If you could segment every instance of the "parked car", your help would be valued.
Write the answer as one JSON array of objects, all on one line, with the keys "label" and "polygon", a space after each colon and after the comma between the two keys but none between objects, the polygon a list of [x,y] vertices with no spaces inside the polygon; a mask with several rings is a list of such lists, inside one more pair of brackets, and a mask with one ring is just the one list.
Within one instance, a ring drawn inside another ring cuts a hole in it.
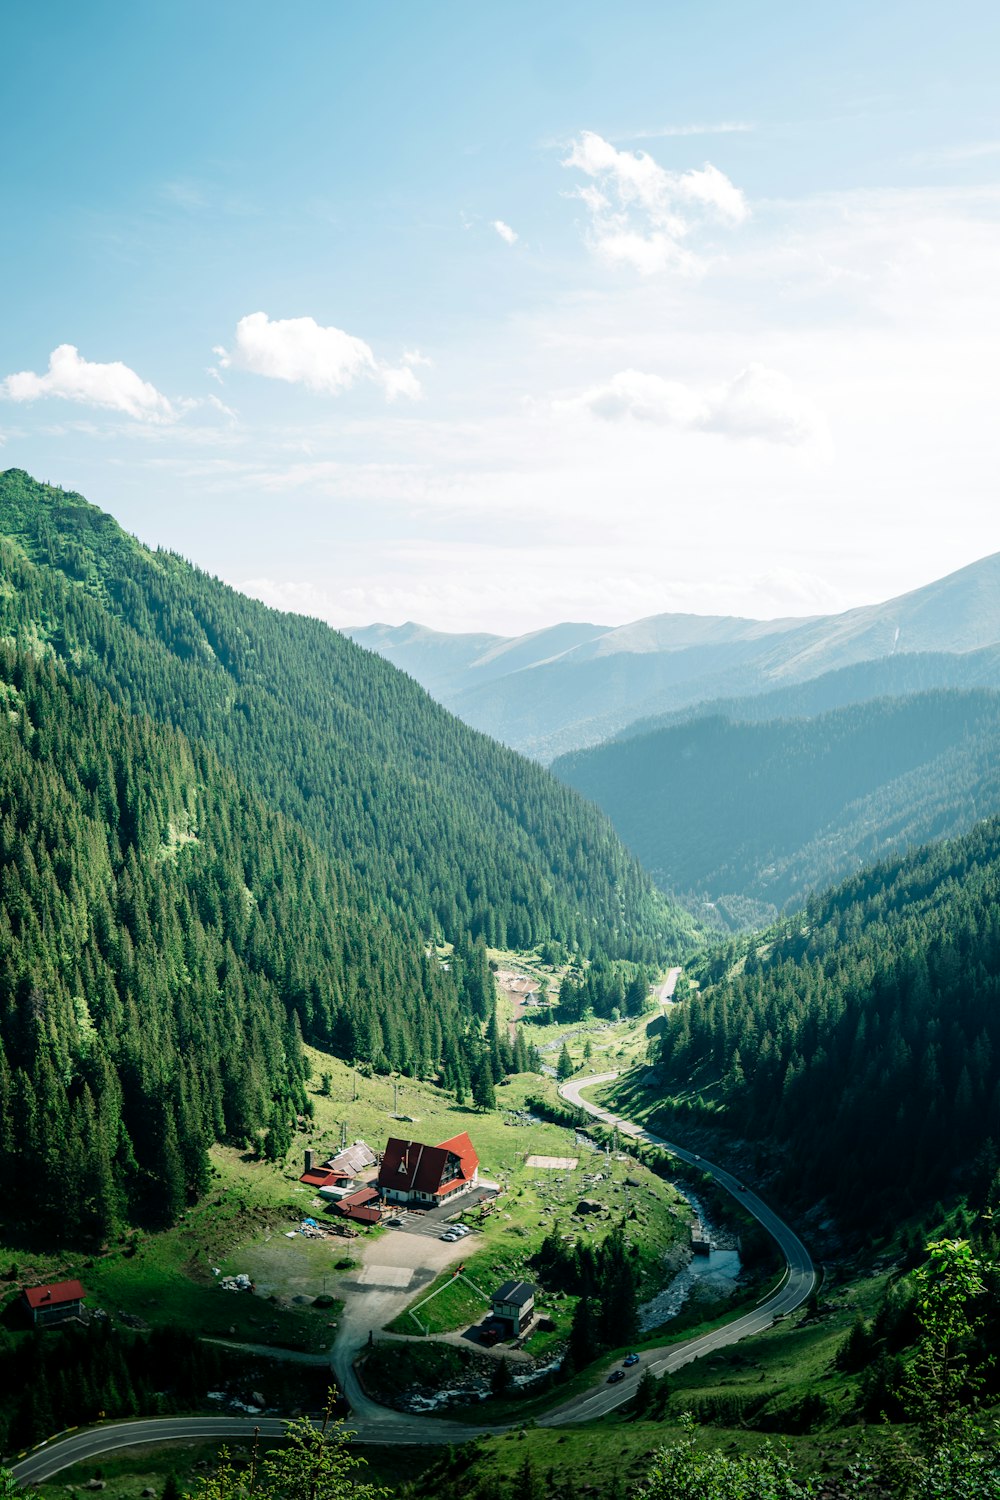
[{"label": "parked car", "polygon": [[453,1226],[455,1232],[458,1236],[463,1237],[471,1233],[470,1227],[463,1224],[460,1224]]},{"label": "parked car", "polygon": [[462,1237],[453,1231],[449,1230],[440,1236],[440,1239],[444,1242],[455,1243]]},{"label": "parked car", "polygon": [[384,1222],[390,1227],[401,1227],[403,1224],[403,1219],[395,1215],[394,1217],[389,1218]]},{"label": "parked car", "polygon": [[608,1376],[607,1383],[612,1384],[620,1382],[626,1378],[624,1369],[616,1369]]},{"label": "parked car", "polygon": [[639,1362],[639,1355],[634,1352],[630,1352],[624,1359],[622,1364],[626,1367],[631,1367]]}]

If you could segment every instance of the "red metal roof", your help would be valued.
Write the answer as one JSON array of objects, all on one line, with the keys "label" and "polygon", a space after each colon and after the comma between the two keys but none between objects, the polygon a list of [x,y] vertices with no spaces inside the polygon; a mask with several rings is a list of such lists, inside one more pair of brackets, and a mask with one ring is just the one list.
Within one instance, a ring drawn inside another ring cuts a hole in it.
[{"label": "red metal roof", "polygon": [[318,1168],[304,1173],[300,1177],[299,1181],[310,1186],[321,1187],[333,1185],[339,1182],[349,1181],[350,1179],[346,1174],[327,1169]]},{"label": "red metal roof", "polygon": [[24,1293],[29,1305],[33,1310],[70,1303],[83,1300],[86,1294],[82,1284],[76,1280],[25,1289]]},{"label": "red metal roof", "polygon": [[339,1208],[369,1205],[380,1198],[375,1187],[368,1186],[340,1199],[335,1206]]},{"label": "red metal roof", "polygon": [[364,1222],[376,1222],[381,1215],[381,1207],[378,1193],[374,1187],[366,1187],[337,1201],[333,1206],[339,1214]]},{"label": "red metal roof", "polygon": [[387,1143],[378,1179],[380,1188],[438,1196],[444,1196],[462,1186],[473,1177],[478,1166],[478,1158],[467,1133],[463,1133],[436,1147],[391,1137]]},{"label": "red metal roof", "polygon": [[467,1132],[463,1132],[442,1143],[440,1149],[446,1150],[459,1156],[461,1162],[463,1174],[467,1179],[471,1179],[475,1174],[479,1165],[479,1158]]}]

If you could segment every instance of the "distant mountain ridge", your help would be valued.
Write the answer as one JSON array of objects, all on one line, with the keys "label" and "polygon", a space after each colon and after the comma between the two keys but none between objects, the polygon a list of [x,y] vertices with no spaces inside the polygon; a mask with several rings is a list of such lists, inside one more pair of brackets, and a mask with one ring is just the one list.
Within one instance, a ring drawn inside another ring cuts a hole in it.
[{"label": "distant mountain ridge", "polygon": [[933,686],[969,685],[958,658],[1000,644],[1000,556],[999,552],[897,598],[833,615],[760,621],[736,617],[665,614],[610,628],[594,624],[564,624],[516,638],[434,632],[415,625],[352,627],[344,632],[358,643],[394,661],[469,724],[542,761],[605,740],[640,719],[663,715],[717,698],[742,698],[811,680],[858,664],[928,654],[954,658],[955,678],[941,666]]},{"label": "distant mountain ridge", "polygon": [[[609,813],[619,833],[666,890],[684,894],[699,908],[710,902],[730,926],[761,925],[789,905],[877,860],[929,841],[965,833],[979,818],[1000,812],[1000,692],[940,690],[850,704],[813,717],[736,720],[712,713],[558,758],[552,771]],[[785,690],[748,701],[756,707],[805,689]]]}]

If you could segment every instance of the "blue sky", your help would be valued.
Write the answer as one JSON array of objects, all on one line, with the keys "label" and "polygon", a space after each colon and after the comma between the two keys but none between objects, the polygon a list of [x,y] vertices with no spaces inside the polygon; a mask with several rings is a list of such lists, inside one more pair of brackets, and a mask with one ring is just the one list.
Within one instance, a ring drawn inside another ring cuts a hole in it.
[{"label": "blue sky", "polygon": [[0,33],[5,61],[0,254],[0,462],[84,492],[147,541],[169,546],[269,601],[345,623],[414,618],[441,628],[520,632],[567,617],[618,622],[669,609],[771,615],[843,608],[902,591],[1000,547],[997,519],[1000,145],[996,79],[1000,18],[995,6],[736,4],[351,4],[57,4],[4,9]]}]

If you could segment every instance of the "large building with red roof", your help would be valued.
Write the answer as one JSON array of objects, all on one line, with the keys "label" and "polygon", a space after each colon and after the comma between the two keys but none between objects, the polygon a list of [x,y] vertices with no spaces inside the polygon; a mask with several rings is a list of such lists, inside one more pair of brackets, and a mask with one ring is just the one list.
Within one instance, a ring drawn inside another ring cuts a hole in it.
[{"label": "large building with red roof", "polygon": [[464,1132],[436,1146],[394,1138],[388,1140],[377,1180],[379,1192],[386,1202],[423,1207],[433,1207],[471,1190],[477,1185],[479,1160],[468,1134]]}]

